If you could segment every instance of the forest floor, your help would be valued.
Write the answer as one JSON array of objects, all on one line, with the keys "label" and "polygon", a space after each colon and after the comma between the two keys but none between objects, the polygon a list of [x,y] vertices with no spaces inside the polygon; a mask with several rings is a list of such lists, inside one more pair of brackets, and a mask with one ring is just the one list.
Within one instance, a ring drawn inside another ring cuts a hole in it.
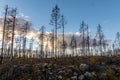
[{"label": "forest floor", "polygon": [[114,56],[110,57],[102,56],[103,57],[99,56],[82,57],[74,56],[76,57],[71,57],[53,58],[43,58],[39,59],[35,58],[18,58],[11,60],[13,61],[8,60],[4,60],[4,62],[1,66],[0,64],[0,80],[120,80],[120,56]]}]

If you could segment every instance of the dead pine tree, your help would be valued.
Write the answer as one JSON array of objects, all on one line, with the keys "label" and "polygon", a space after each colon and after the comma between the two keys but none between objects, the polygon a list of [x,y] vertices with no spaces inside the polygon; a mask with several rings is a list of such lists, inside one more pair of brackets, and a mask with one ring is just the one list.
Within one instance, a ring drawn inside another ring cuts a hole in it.
[{"label": "dead pine tree", "polygon": [[10,55],[11,48],[11,44],[10,44],[12,37],[11,38],[11,33],[12,33],[10,28],[11,24],[11,21],[7,20],[6,23],[5,36],[4,34],[5,40],[6,47],[4,44],[4,49],[6,48],[8,49],[4,50],[6,54],[7,52],[7,57],[10,58],[11,53]]},{"label": "dead pine tree", "polygon": [[54,26],[54,44],[55,52],[54,52],[56,56],[57,52],[57,31],[60,27],[60,20],[61,16],[60,13],[60,9],[57,5],[53,8],[51,16],[50,24]]},{"label": "dead pine tree", "polygon": [[14,52],[15,50],[14,54],[14,57],[17,58],[19,57],[18,53],[19,47],[19,39],[17,38],[15,38],[15,45],[16,43],[15,48]]},{"label": "dead pine tree", "polygon": [[64,26],[66,23],[64,16],[62,14],[61,18],[62,17],[61,21],[62,25],[62,34],[63,32],[62,37],[63,37],[62,44],[62,51],[63,49],[62,54],[64,57],[65,55],[66,43],[65,44],[64,35]]},{"label": "dead pine tree", "polygon": [[89,29],[88,24],[86,28],[87,30],[87,42],[86,40],[87,44],[86,42],[87,46],[87,53],[90,57],[90,38],[89,33]]},{"label": "dead pine tree", "polygon": [[[6,23],[4,37],[4,43],[5,41],[4,46],[4,53],[6,54],[7,52],[7,56],[10,57],[11,44],[10,44],[12,37],[11,38],[12,29],[11,31],[10,26],[13,26],[11,24],[12,20],[7,18]],[[7,48],[7,49],[6,50],[6,48]]]},{"label": "dead pine tree", "polygon": [[[9,28],[9,33],[9,37],[12,37],[9,39],[10,45],[10,55],[11,53],[10,60],[14,59],[13,58],[14,48],[14,32],[15,28],[16,14],[16,7],[15,9],[11,8],[7,8],[9,7],[7,5],[5,12],[5,16],[3,29],[3,33],[2,46],[2,51],[1,52],[2,56],[1,57],[1,62],[3,57],[3,52],[5,55],[7,51],[3,49],[7,48],[5,46],[6,41],[5,43],[5,36],[6,38],[5,32],[8,31],[7,28]],[[8,40],[7,39],[7,41],[8,41]]]},{"label": "dead pine tree", "polygon": [[113,54],[111,55],[115,56],[115,44],[114,43],[112,44]]},{"label": "dead pine tree", "polygon": [[51,32],[49,37],[50,39],[51,49],[52,47],[50,54],[51,54],[50,57],[54,57],[55,56],[54,51],[54,30],[53,28],[52,33]]},{"label": "dead pine tree", "polygon": [[24,58],[26,57],[25,52],[26,54],[25,48],[26,50],[26,40],[27,28],[25,23],[25,27],[23,31],[23,39],[22,37],[23,41],[22,50],[22,54]]},{"label": "dead pine tree", "polygon": [[3,60],[3,56],[4,52],[3,54],[4,47],[3,49],[4,45],[4,39],[5,31],[6,21],[8,8],[8,4],[5,9],[5,13],[4,22],[3,28],[2,41],[2,46],[0,59],[0,63],[1,65]]},{"label": "dead pine tree", "polygon": [[74,36],[74,34],[71,39],[70,48],[71,46],[72,52],[72,56],[75,56],[75,51],[77,50],[75,50],[77,47],[76,40]]},{"label": "dead pine tree", "polygon": [[44,47],[44,57],[47,58],[48,56],[49,50],[48,39],[49,39],[48,36],[50,34],[46,35],[44,33],[45,40],[43,41],[46,41],[46,45]]},{"label": "dead pine tree", "polygon": [[32,38],[30,39],[29,48],[29,58],[33,57],[32,56],[32,55],[33,49],[32,51],[33,47],[33,43],[34,39]]},{"label": "dead pine tree", "polygon": [[92,43],[93,48],[92,55],[92,57],[94,53],[94,55],[98,52],[96,50],[97,42],[95,38],[93,40],[93,45]]},{"label": "dead pine tree", "polygon": [[27,21],[26,21],[21,29],[22,29],[22,38],[23,42],[22,47],[22,53],[24,58],[27,56],[26,53],[27,48],[26,50],[26,44],[27,38],[26,38],[28,30],[30,29],[31,24]]},{"label": "dead pine tree", "polygon": [[115,48],[115,56],[119,55],[120,49],[120,33],[118,31],[116,34],[116,37],[114,42],[115,46],[114,44]]},{"label": "dead pine tree", "polygon": [[102,48],[103,48],[102,42],[104,37],[103,38],[103,33],[102,28],[100,24],[98,24],[97,28],[97,32],[96,37],[98,40],[98,44],[100,55],[103,56],[103,52]]},{"label": "dead pine tree", "polygon": [[12,40],[11,47],[12,45],[11,51],[12,57],[13,59],[14,47],[14,38],[15,32],[14,34],[15,29],[15,25],[16,17],[16,9],[14,9],[10,12],[12,13],[11,16],[13,17],[13,21],[12,34]]},{"label": "dead pine tree", "polygon": [[85,57],[86,55],[86,54],[85,51],[86,53],[85,46],[85,37],[86,25],[83,20],[80,26],[80,33],[82,33],[82,53]]},{"label": "dead pine tree", "polygon": [[[39,48],[38,46],[36,49],[36,52],[35,52],[37,56],[35,57],[38,58],[39,58],[38,50]],[[32,57],[32,53],[30,57],[31,59]]]},{"label": "dead pine tree", "polygon": [[55,57],[59,58],[60,56],[60,45],[61,43],[58,39],[57,44],[57,56]]},{"label": "dead pine tree", "polygon": [[43,25],[40,29],[40,33],[41,32],[39,37],[40,45],[41,43],[40,50],[41,58],[44,57],[44,53],[43,49],[44,45],[44,34],[45,32],[44,31],[45,27]]},{"label": "dead pine tree", "polygon": [[18,39],[19,37],[19,43],[18,41],[19,45],[19,54],[18,52],[20,58],[21,56],[21,46],[22,42],[22,38],[21,34],[22,35],[20,30],[19,35]]},{"label": "dead pine tree", "polygon": [[12,22],[13,24],[12,19],[8,18],[8,14],[7,16],[6,23],[4,37],[4,43],[5,41],[4,45],[3,49],[4,48],[3,52],[4,50],[4,55],[7,54],[7,57],[10,57],[11,43],[10,45],[12,38],[11,34],[12,36]]},{"label": "dead pine tree", "polygon": [[103,52],[104,50],[103,55],[107,55],[105,56],[109,55],[108,56],[112,54],[107,54],[107,50],[106,49],[108,45],[108,41],[106,39],[105,41],[105,36],[106,35],[102,34],[102,40]]}]

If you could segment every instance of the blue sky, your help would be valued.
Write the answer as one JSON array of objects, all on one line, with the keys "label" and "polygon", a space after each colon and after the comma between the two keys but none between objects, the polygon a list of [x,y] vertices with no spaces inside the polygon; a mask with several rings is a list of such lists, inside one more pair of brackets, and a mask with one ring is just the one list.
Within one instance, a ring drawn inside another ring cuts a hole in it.
[{"label": "blue sky", "polygon": [[[2,16],[3,14],[5,5],[7,5],[7,4],[11,7],[16,7],[18,11],[18,14],[24,14],[25,16],[29,16],[29,20],[32,22],[33,26],[33,27],[38,29],[43,25],[45,26],[47,31],[51,31],[51,30],[53,27],[49,25],[51,17],[51,15],[50,17],[52,9],[57,3],[61,11],[61,15],[62,13],[65,17],[67,21],[67,23],[65,26],[65,31],[68,32],[72,32],[74,33],[79,31],[80,24],[82,21],[83,20],[89,25],[92,37],[93,36],[94,36],[97,30],[96,29],[97,25],[100,23],[103,29],[104,34],[105,33],[106,38],[111,39],[113,39],[115,36],[116,32],[119,32],[120,30],[120,0],[0,0],[0,15]],[[59,32],[61,31],[60,29]]]}]

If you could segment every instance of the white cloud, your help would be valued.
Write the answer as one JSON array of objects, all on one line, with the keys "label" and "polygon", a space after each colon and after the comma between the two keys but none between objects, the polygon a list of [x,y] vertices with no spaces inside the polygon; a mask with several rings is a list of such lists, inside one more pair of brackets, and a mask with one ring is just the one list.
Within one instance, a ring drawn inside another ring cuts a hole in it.
[{"label": "white cloud", "polygon": [[25,13],[19,13],[18,16],[18,18],[22,18],[28,21],[30,17],[29,16],[24,14]]},{"label": "white cloud", "polygon": [[21,15],[19,16],[24,17],[24,14],[22,13],[19,14]]},{"label": "white cloud", "polygon": [[74,33],[79,36],[83,34],[79,32],[78,32]]}]

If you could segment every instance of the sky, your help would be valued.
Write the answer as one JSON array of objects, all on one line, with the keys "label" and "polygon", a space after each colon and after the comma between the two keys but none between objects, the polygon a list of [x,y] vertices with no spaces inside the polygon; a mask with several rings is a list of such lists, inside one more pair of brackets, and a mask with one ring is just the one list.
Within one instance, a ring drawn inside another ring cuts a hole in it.
[{"label": "sky", "polygon": [[[103,31],[105,35],[105,38],[113,40],[114,39],[117,32],[120,32],[120,0],[0,0],[0,16],[3,16],[5,5],[7,5],[10,7],[17,8],[17,13],[23,17],[25,17],[30,21],[32,22],[32,26],[36,29],[39,29],[43,24],[46,28],[46,31],[50,32],[53,27],[54,26],[49,25],[51,17],[51,13],[54,6],[57,4],[60,9],[60,13],[64,15],[67,22],[67,23],[65,26],[65,32],[68,33],[75,33],[79,31],[80,25],[82,21],[89,25],[90,31],[91,36],[94,37],[97,30],[98,23],[99,24],[101,24]],[[59,29],[58,32],[61,32],[61,29]]]}]

